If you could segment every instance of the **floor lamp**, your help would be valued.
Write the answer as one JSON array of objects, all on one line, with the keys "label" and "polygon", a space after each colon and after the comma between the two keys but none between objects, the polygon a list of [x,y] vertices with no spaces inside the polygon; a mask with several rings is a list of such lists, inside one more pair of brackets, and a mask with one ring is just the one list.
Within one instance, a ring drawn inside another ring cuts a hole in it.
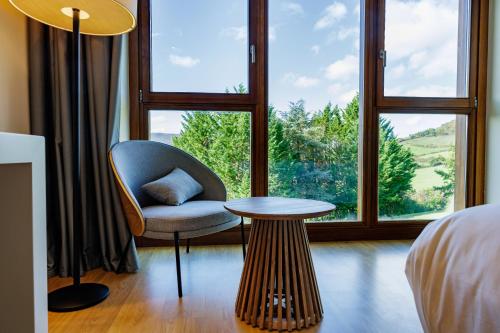
[{"label": "floor lamp", "polygon": [[72,32],[71,96],[72,136],[74,150],[73,155],[73,272],[73,284],[49,293],[48,300],[48,307],[50,311],[65,312],[80,310],[98,304],[110,294],[107,286],[95,283],[81,283],[80,279],[82,215],[82,208],[80,190],[81,186],[80,169],[80,49],[80,34],[107,36],[123,34],[132,30],[136,25],[137,0],[52,0],[48,1],[34,0],[9,0],[11,4],[24,14],[47,25]]}]

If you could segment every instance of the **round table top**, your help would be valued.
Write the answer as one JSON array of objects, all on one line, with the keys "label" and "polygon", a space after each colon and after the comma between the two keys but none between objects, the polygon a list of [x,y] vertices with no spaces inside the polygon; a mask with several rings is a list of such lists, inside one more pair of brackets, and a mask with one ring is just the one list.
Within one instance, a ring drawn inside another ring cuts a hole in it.
[{"label": "round table top", "polygon": [[330,203],[321,201],[306,199],[287,198],[277,197],[250,197],[252,198],[237,199],[229,201],[223,206],[235,215],[251,218],[273,220],[289,220],[313,218],[326,215],[335,210],[336,206]]}]

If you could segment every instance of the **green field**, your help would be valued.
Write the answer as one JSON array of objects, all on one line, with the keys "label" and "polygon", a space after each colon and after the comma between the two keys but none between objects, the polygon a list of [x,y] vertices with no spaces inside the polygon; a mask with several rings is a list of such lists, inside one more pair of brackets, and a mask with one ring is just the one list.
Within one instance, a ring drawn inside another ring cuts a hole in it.
[{"label": "green field", "polygon": [[[437,186],[441,186],[443,182],[440,176],[435,173],[435,170],[444,167],[441,165],[433,165],[431,161],[439,159],[444,161],[450,158],[454,149],[455,141],[455,133],[449,133],[440,134],[433,136],[428,136],[413,138],[406,138],[401,140],[401,143],[406,147],[414,154],[418,167],[416,172],[416,176],[413,181],[413,187],[417,192]],[[446,123],[444,126],[449,127]]]},{"label": "green field", "polygon": [[429,189],[435,186],[439,186],[443,184],[442,178],[434,171],[441,167],[426,167],[424,168],[418,168],[416,171],[416,175],[412,183],[413,187],[415,191],[420,192],[426,189]]},{"label": "green field", "polygon": [[[443,179],[434,171],[445,168],[444,162],[452,157],[455,144],[455,127],[453,122],[447,123],[436,129],[435,135],[426,135],[409,138],[404,138],[399,141],[412,152],[418,165],[415,177],[412,182],[413,188],[417,194],[434,187],[443,185]],[[417,214],[410,214],[398,217],[408,219],[429,219],[438,218],[453,211],[453,196],[448,201],[447,207],[443,210],[438,212],[436,211],[425,212]]]},{"label": "green field", "polygon": [[445,158],[449,158],[455,143],[455,134],[447,134],[445,135],[440,135],[428,137],[421,137],[413,139],[405,139],[401,140],[402,144],[410,149],[415,156],[416,160],[419,165],[426,166],[432,158],[435,158],[439,156],[443,156]]}]

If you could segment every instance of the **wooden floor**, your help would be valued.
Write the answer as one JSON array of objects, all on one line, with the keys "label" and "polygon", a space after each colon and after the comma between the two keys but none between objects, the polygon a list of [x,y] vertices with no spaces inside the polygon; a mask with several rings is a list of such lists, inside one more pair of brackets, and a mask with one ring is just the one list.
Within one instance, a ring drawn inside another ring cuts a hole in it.
[{"label": "wooden floor", "polygon": [[[234,313],[234,305],[243,264],[240,246],[212,246],[208,247],[192,247],[189,254],[182,253],[181,258],[184,292],[184,296],[180,301],[177,297],[174,248],[143,248],[139,250],[141,269],[138,273],[117,275],[99,270],[91,271],[83,280],[104,283],[112,289],[109,298],[99,305],[79,312],[62,314],[49,313],[49,332],[142,332],[146,333],[165,332],[215,332],[260,332],[238,321]],[[422,332],[411,293],[404,274],[404,263],[411,241],[368,241],[364,242],[343,242],[310,244],[325,313],[323,321],[311,329],[300,332],[356,332],[407,333]],[[49,282],[49,291],[70,283],[70,279],[52,278]]]}]

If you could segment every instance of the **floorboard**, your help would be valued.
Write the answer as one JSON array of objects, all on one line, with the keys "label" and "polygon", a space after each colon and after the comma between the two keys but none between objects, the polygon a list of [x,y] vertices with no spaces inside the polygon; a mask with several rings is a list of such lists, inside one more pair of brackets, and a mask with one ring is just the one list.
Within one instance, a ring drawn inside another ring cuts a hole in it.
[{"label": "floorboard", "polygon": [[[234,312],[236,295],[243,264],[240,246],[192,246],[189,254],[181,253],[184,294],[182,299],[177,298],[174,248],[140,248],[141,269],[138,273],[118,275],[100,270],[91,271],[81,280],[105,283],[111,290],[110,297],[102,303],[92,308],[72,313],[49,313],[49,332],[158,332],[207,333],[260,332],[258,328],[252,328],[239,321]],[[404,275],[404,265],[411,241],[358,241],[351,242],[313,243],[311,248],[324,310],[324,318],[321,323],[310,329],[300,332],[340,332],[344,333],[355,332],[405,333],[422,332],[409,286]],[[69,284],[71,279],[52,278],[48,281],[50,290]]]}]

